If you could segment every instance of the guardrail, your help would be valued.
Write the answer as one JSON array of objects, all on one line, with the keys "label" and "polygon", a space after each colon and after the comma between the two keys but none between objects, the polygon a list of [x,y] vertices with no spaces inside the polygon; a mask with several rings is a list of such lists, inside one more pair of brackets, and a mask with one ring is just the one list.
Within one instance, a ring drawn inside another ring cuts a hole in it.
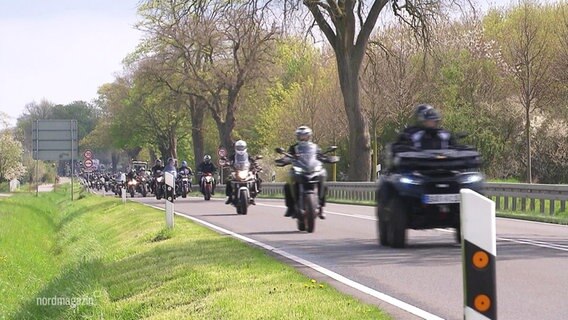
[{"label": "guardrail", "polygon": [[[525,184],[519,183],[486,183],[484,189],[484,195],[496,202],[496,210],[514,211],[517,212],[538,212],[545,214],[554,215],[561,212],[566,212],[566,207],[568,200],[568,185]],[[327,194],[329,199],[350,201],[375,202],[375,194],[377,186],[377,182],[327,182],[328,192]],[[284,183],[263,183],[262,188],[262,195],[270,197],[283,197],[283,189]]]}]

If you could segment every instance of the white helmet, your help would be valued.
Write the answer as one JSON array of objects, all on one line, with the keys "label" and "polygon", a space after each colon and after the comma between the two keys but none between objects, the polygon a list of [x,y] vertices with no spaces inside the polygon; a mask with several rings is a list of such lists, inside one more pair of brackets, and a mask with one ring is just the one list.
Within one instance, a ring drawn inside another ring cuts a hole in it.
[{"label": "white helmet", "polygon": [[209,155],[205,155],[203,159],[205,163],[209,163],[211,160],[211,156]]},{"label": "white helmet", "polygon": [[247,145],[245,141],[243,140],[239,140],[235,142],[235,150],[239,152],[246,152],[247,150]]},{"label": "white helmet", "polygon": [[301,126],[297,128],[295,132],[297,140],[300,141],[310,141],[312,137],[312,131],[309,127],[305,126]]}]

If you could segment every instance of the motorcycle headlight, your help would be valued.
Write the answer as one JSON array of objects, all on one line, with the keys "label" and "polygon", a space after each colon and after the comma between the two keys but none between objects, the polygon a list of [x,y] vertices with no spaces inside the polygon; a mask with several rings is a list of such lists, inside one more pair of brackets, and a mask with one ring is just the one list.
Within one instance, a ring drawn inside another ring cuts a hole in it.
[{"label": "motorcycle headlight", "polygon": [[421,185],[422,183],[423,182],[419,179],[415,177],[411,176],[402,176],[399,180],[400,182],[404,184],[417,185]]},{"label": "motorcycle headlight", "polygon": [[300,174],[304,171],[303,170],[301,167],[293,166],[293,169],[295,173]]},{"label": "motorcycle headlight", "polygon": [[314,170],[316,172],[318,172],[322,170],[324,168],[320,165],[317,165]]},{"label": "motorcycle headlight", "polygon": [[469,184],[479,182],[483,180],[483,175],[479,173],[474,173],[476,174],[468,174],[459,181],[463,184]]},{"label": "motorcycle headlight", "polygon": [[157,180],[157,182],[162,182],[163,178],[164,177],[159,177],[155,180]]},{"label": "motorcycle headlight", "polygon": [[244,170],[242,170],[237,172],[238,178],[242,180],[246,179],[248,175],[248,171]]}]

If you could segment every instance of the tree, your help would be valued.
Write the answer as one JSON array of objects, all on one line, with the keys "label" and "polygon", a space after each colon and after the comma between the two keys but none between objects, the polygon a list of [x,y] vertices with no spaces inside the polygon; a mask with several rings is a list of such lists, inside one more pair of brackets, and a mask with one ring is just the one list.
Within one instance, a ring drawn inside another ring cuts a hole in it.
[{"label": "tree", "polygon": [[[25,173],[25,169],[21,163],[23,151],[22,144],[14,138],[13,132],[5,127],[0,128],[0,182],[9,179],[17,178]],[[3,114],[0,113],[0,124],[7,123],[6,119]]]},{"label": "tree", "polygon": [[[349,126],[349,177],[353,180],[364,181],[370,179],[370,139],[367,120],[361,105],[359,76],[368,42],[379,16],[389,1],[385,0],[370,1],[368,9],[365,1],[349,0],[304,0],[303,4],[308,8],[316,23],[333,49],[335,54],[340,85]],[[425,31],[427,21],[437,7],[438,1],[418,1],[407,1],[403,4],[393,0],[392,5],[394,13],[403,21],[410,23],[422,36],[426,35]],[[292,1],[296,7],[298,1]]]},{"label": "tree", "polygon": [[159,51],[181,74],[177,83],[185,83],[181,86],[168,81],[170,89],[182,92],[193,98],[189,102],[190,110],[193,105],[196,116],[203,118],[203,113],[198,114],[203,106],[207,107],[216,123],[220,138],[220,145],[228,147],[233,143],[231,136],[236,124],[236,113],[239,103],[239,95],[244,86],[252,80],[261,77],[266,63],[270,60],[272,45],[277,33],[276,28],[268,24],[265,7],[259,6],[260,1],[251,0],[240,2],[231,2],[216,0],[210,0],[197,2],[184,0],[167,2],[147,1],[140,7],[147,21],[140,26],[150,33],[154,41],[151,46]]},{"label": "tree", "polygon": [[525,0],[518,10],[519,17],[515,25],[516,29],[508,42],[511,70],[519,91],[519,99],[525,111],[525,134],[527,167],[526,181],[532,184],[531,127],[531,115],[534,110],[545,107],[551,102],[551,91],[553,79],[550,72],[551,64],[553,60],[550,54],[547,41],[548,31],[543,23],[539,12],[540,6],[529,0]]}]

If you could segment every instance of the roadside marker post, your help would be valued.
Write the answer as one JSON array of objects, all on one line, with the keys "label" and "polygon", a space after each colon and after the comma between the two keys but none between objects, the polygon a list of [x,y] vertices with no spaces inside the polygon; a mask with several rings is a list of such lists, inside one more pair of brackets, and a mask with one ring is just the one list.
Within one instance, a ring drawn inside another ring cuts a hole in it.
[{"label": "roadside marker post", "polygon": [[497,319],[496,280],[496,233],[495,202],[469,189],[460,190],[461,197],[460,208],[462,240],[462,248],[464,295],[464,320],[488,319],[493,320]]},{"label": "roadside marker post", "polygon": [[174,175],[169,172],[165,172],[166,196],[166,203],[165,207],[166,219],[166,226],[171,230],[174,226],[174,204],[175,186]]},{"label": "roadside marker post", "polygon": [[126,188],[121,188],[121,196],[123,204],[127,203],[126,202]]}]

